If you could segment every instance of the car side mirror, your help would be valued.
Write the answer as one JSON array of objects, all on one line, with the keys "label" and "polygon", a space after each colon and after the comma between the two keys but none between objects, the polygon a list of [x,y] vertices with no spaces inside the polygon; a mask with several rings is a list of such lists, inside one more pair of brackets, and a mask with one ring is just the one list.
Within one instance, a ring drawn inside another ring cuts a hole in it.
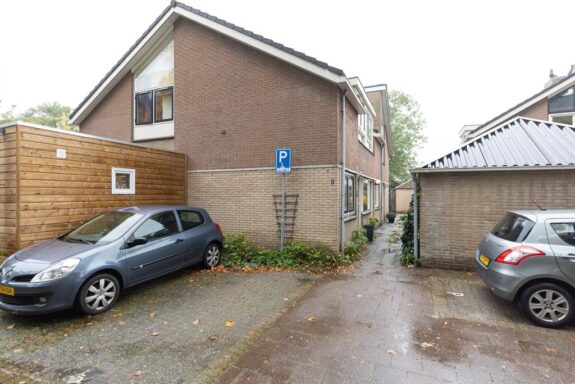
[{"label": "car side mirror", "polygon": [[146,238],[140,237],[141,238],[136,238],[127,242],[128,249],[129,248],[131,248],[137,246],[143,245],[147,243],[148,242]]}]

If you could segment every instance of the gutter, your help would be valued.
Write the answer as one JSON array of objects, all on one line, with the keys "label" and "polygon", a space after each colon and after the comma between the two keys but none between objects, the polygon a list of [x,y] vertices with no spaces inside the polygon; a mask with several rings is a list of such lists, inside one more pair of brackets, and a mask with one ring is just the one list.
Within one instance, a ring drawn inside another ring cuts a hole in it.
[{"label": "gutter", "polygon": [[414,239],[414,265],[416,268],[420,259],[419,250],[419,240],[418,236],[419,228],[419,201],[418,197],[419,187],[419,182],[418,177],[416,173],[412,173],[412,179],[414,183],[414,235],[413,233]]},{"label": "gutter", "polygon": [[459,168],[417,168],[410,171],[414,174],[427,173],[435,173],[458,172],[482,172],[505,171],[525,171],[548,170],[575,170],[575,164],[572,165],[555,165],[521,166],[510,166],[488,167]]},{"label": "gutter", "polygon": [[340,252],[344,254],[345,248],[345,217],[344,219],[345,211],[345,175],[346,153],[346,139],[345,121],[346,115],[345,115],[346,90],[342,90],[340,93],[340,127],[342,154],[341,158],[341,162],[340,199],[340,234],[339,232],[340,240]]}]

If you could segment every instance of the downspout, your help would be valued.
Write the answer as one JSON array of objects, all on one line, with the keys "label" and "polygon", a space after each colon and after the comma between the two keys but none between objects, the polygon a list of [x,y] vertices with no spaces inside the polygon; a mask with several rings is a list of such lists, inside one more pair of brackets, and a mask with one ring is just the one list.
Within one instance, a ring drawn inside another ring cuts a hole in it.
[{"label": "downspout", "polygon": [[340,200],[340,234],[340,252],[344,254],[345,248],[345,229],[344,225],[345,205],[345,177],[346,155],[346,139],[345,120],[346,116],[345,114],[346,94],[347,90],[343,90],[340,94],[341,94],[340,101],[340,124],[341,144],[342,152],[340,165],[341,167],[341,176],[340,189],[341,193]]},{"label": "downspout", "polygon": [[380,145],[381,149],[380,170],[381,168],[380,177],[380,197],[379,195],[380,201],[380,223],[384,224],[384,220],[385,206],[384,207],[385,200],[385,191],[386,187],[384,181],[384,164],[385,156],[384,152],[385,150],[385,146],[383,138],[383,131],[382,133],[382,142]]},{"label": "downspout", "polygon": [[414,266],[417,266],[420,258],[419,251],[419,240],[418,236],[419,228],[419,201],[418,197],[419,187],[419,183],[418,178],[416,173],[412,173],[412,179],[414,183],[414,235],[413,233],[414,239]]}]

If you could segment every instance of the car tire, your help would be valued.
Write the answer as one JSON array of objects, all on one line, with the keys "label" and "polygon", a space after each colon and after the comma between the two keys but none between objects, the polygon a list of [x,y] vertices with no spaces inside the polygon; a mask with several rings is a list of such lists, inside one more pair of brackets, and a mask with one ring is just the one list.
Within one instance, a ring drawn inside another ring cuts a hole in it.
[{"label": "car tire", "polygon": [[99,274],[91,278],[84,283],[78,294],[77,301],[77,307],[80,312],[89,315],[94,315],[105,312],[113,307],[119,296],[120,292],[120,285],[118,279],[114,276],[110,274]]},{"label": "car tire", "polygon": [[221,247],[218,243],[214,242],[209,245],[204,252],[203,263],[204,267],[208,269],[212,269],[219,265],[221,261]]},{"label": "car tire", "polygon": [[559,285],[552,283],[537,283],[526,288],[522,293],[519,300],[520,307],[524,314],[535,324],[543,327],[552,328],[559,328],[572,321],[575,313],[575,301],[571,293],[567,290]]}]

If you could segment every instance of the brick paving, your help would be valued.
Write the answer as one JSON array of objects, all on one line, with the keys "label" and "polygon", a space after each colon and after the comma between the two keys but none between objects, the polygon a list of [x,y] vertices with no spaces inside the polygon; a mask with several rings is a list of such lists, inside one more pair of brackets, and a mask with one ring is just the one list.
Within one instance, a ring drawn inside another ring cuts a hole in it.
[{"label": "brick paving", "polygon": [[522,318],[514,306],[497,299],[481,283],[474,274],[430,269],[407,269],[398,264],[399,243],[388,243],[389,236],[399,234],[399,226],[385,226],[379,233],[368,254],[353,273],[322,280],[301,301],[266,332],[242,357],[235,361],[219,379],[220,383],[508,383],[575,383],[574,327],[552,330],[535,327]]},{"label": "brick paving", "polygon": [[295,301],[309,290],[315,281],[303,274],[274,272],[254,274],[238,273],[212,273],[200,270],[188,270],[178,272],[128,291],[121,297],[114,310],[95,317],[84,317],[69,313],[38,317],[17,317],[0,313],[0,384],[52,383],[167,383],[204,383],[220,372],[235,356],[240,355],[265,328],[279,318]]}]

